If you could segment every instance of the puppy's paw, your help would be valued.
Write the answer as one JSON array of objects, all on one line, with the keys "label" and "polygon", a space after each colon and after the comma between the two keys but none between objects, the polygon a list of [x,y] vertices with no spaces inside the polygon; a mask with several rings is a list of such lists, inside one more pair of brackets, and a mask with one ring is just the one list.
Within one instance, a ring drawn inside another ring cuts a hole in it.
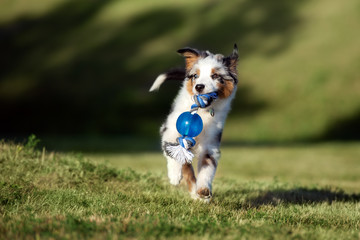
[{"label": "puppy's paw", "polygon": [[201,201],[206,203],[210,203],[210,202],[212,198],[212,194],[209,188],[204,187],[199,189],[196,192],[196,194],[199,200],[201,200]]}]

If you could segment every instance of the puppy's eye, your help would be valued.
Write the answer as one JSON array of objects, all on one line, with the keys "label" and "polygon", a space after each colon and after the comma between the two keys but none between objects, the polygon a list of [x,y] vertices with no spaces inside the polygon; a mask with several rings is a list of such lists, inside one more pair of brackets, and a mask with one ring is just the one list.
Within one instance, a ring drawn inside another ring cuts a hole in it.
[{"label": "puppy's eye", "polygon": [[211,78],[214,79],[214,80],[219,78],[220,76],[218,74],[215,74],[211,75]]},{"label": "puppy's eye", "polygon": [[193,81],[198,78],[198,75],[196,74],[194,74],[187,77]]}]

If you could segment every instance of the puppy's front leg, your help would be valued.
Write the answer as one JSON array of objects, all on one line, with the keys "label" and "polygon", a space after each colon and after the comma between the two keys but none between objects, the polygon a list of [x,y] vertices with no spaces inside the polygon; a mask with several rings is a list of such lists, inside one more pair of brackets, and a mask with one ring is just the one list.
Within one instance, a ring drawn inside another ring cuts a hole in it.
[{"label": "puppy's front leg", "polygon": [[194,170],[192,164],[188,163],[187,163],[183,165],[179,163],[175,160],[169,156],[167,154],[165,150],[164,153],[167,159],[168,177],[170,181],[170,183],[174,185],[178,185],[180,182],[183,176],[188,186],[189,193],[190,193],[193,198],[196,198],[196,192],[195,194],[196,188],[196,180]]},{"label": "puppy's front leg", "polygon": [[198,169],[197,188],[196,193],[199,198],[209,203],[212,197],[212,182],[214,178],[219,158],[220,158],[220,152],[218,148],[214,147],[215,148],[210,148],[204,151],[199,157],[198,165]]},{"label": "puppy's front leg", "polygon": [[160,134],[162,138],[162,145],[163,153],[167,160],[167,163],[168,177],[172,185],[178,185],[180,182],[182,178],[182,164],[181,164],[172,158],[166,150],[167,146],[170,146],[176,144],[176,140],[179,136],[178,132],[177,132],[176,128],[172,127],[168,127],[169,123],[168,123],[170,120],[170,126],[175,126],[175,117],[170,117],[175,114],[171,114],[168,118],[166,122],[161,126],[160,130]]},{"label": "puppy's front leg", "polygon": [[168,156],[166,152],[164,152],[165,157],[166,155],[167,161],[168,177],[172,185],[178,185],[180,182],[182,178],[182,164],[181,164],[169,156]]},{"label": "puppy's front leg", "polygon": [[196,179],[194,171],[192,164],[188,163],[187,163],[182,166],[182,173],[186,182],[188,186],[188,190],[192,198],[196,199]]}]

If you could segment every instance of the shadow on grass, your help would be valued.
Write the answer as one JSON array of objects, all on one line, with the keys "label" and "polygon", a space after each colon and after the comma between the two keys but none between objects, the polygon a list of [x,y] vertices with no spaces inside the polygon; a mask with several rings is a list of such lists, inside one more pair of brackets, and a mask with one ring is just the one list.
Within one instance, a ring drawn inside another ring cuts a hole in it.
[{"label": "shadow on grass", "polygon": [[322,203],[332,204],[334,202],[360,202],[360,194],[349,194],[345,193],[341,190],[319,189],[311,189],[300,187],[299,188],[289,189],[279,189],[264,191],[257,191],[253,189],[245,188],[232,189],[224,192],[216,192],[216,196],[213,203],[235,210],[257,208],[264,206],[277,206],[281,204],[289,205],[308,205]]},{"label": "shadow on grass", "polygon": [[245,205],[252,207],[257,207],[265,205],[269,205],[276,206],[280,204],[296,204],[300,205],[305,204],[322,203],[326,203],[330,204],[334,202],[360,202],[360,194],[347,194],[342,191],[335,191],[324,189],[325,190],[319,189],[295,188],[297,189],[285,190],[281,190],[267,191],[262,193],[258,196],[247,200]]}]

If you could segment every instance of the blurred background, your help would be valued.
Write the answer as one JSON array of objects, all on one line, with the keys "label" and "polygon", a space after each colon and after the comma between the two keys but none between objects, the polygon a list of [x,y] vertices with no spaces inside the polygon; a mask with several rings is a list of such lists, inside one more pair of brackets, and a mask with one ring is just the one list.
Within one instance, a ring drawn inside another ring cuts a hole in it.
[{"label": "blurred background", "polygon": [[166,82],[156,94],[147,92],[157,75],[171,68],[184,66],[184,60],[176,53],[177,49],[187,46],[209,50],[216,53],[230,54],[234,43],[239,45],[239,89],[223,134],[224,145],[236,146],[243,144],[283,144],[303,142],[339,141],[360,140],[360,2],[356,0],[339,1],[335,0],[271,0],[208,1],[180,0],[165,1],[125,0],[1,0],[0,8],[0,138],[21,139],[33,134],[37,135],[48,148],[57,150],[104,151],[150,151],[160,149],[158,129],[168,113],[173,100],[180,86],[179,82]]}]

